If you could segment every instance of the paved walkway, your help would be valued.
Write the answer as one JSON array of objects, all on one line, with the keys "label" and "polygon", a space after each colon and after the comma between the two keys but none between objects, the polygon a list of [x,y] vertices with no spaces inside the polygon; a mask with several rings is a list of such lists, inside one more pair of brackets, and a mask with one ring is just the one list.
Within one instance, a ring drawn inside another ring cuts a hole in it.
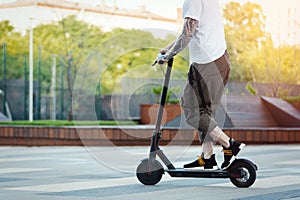
[{"label": "paved walkway", "polygon": [[[135,170],[141,158],[147,157],[148,147],[95,147],[91,148],[77,147],[0,147],[0,200],[49,200],[103,199],[107,200],[114,199],[162,199],[167,200],[182,199],[186,200],[191,199],[272,199],[300,199],[300,145],[275,145],[273,146],[246,146],[240,156],[252,160],[259,166],[258,179],[252,187],[247,189],[240,189],[232,185],[228,179],[217,179],[173,178],[166,174],[156,186],[145,186],[139,183],[134,174]],[[163,146],[164,151],[171,159],[176,161],[174,166],[180,166],[184,163],[194,160],[196,155],[199,154],[197,146],[188,147],[180,146]],[[221,148],[216,146],[217,159],[220,165],[222,161]]]}]

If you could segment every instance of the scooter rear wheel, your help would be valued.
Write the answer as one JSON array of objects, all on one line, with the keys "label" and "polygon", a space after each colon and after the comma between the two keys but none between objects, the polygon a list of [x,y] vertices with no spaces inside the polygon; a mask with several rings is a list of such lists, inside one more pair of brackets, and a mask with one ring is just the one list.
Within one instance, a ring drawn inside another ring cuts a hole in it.
[{"label": "scooter rear wheel", "polygon": [[231,177],[230,178],[231,182],[237,187],[241,188],[245,188],[249,187],[255,182],[256,178],[256,169],[250,164],[241,160],[237,160],[230,168]]},{"label": "scooter rear wheel", "polygon": [[158,183],[161,179],[164,172],[162,165],[156,159],[151,168],[151,171],[149,171],[148,166],[148,160],[150,159],[144,159],[138,166],[136,171],[136,175],[138,179],[142,184],[147,185],[154,185]]}]

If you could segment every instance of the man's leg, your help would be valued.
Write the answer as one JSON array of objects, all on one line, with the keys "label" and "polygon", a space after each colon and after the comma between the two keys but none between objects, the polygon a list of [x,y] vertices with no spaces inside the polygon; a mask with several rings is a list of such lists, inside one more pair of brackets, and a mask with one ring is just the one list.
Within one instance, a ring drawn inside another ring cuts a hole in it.
[{"label": "man's leg", "polygon": [[203,157],[206,159],[212,158],[211,157],[213,154],[213,149],[214,145],[213,141],[204,141],[202,144]]},{"label": "man's leg", "polygon": [[230,138],[221,130],[219,126],[216,126],[213,130],[213,131],[208,134],[216,141],[224,147],[228,148],[230,146],[229,142]]},{"label": "man's leg", "polygon": [[235,157],[245,145],[246,144],[240,143],[228,137],[217,125],[213,131],[208,134],[216,141],[223,146],[224,160],[224,161],[221,166],[221,168],[225,168],[227,167],[234,161]]},{"label": "man's leg", "polygon": [[[183,101],[182,100],[183,106],[187,120],[187,123],[198,129],[202,133],[199,133],[200,142],[202,143],[202,148],[203,152],[200,158],[193,162],[184,166],[186,168],[191,168],[201,166],[205,167],[205,163],[213,163],[213,167],[217,166],[213,152],[213,146],[216,141],[221,140],[218,142],[226,147],[230,147],[229,138],[217,125],[214,119],[214,116],[216,112],[217,105],[219,105],[225,85],[227,81],[230,67],[223,57],[214,62],[203,65],[193,63],[190,68],[189,75],[190,90],[188,91],[194,93],[193,98],[188,98],[184,96],[188,94],[185,89]],[[188,99],[191,103],[186,103]]]},{"label": "man's leg", "polygon": [[188,164],[184,165],[184,168],[191,169],[196,169],[200,168],[209,169],[219,169],[219,168],[215,159],[215,155],[213,153],[213,148],[214,146],[213,141],[204,141],[202,144],[202,153],[198,158],[197,160]]},{"label": "man's leg", "polygon": [[[216,141],[223,146],[227,148],[230,146],[229,142],[230,138],[217,126],[216,126],[211,133],[207,134],[210,136]],[[210,140],[204,140],[202,144],[203,157],[206,159],[208,159],[213,155],[213,151],[214,143],[216,143]]]}]

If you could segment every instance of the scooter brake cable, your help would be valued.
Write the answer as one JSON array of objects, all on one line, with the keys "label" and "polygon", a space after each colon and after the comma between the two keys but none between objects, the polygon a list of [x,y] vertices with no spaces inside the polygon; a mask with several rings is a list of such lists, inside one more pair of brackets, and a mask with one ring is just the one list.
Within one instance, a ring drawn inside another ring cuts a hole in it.
[{"label": "scooter brake cable", "polygon": [[[164,69],[163,71],[162,65],[159,64],[161,70],[164,76],[166,75]],[[157,61],[153,61],[155,62],[151,65],[154,66],[159,63]]]},{"label": "scooter brake cable", "polygon": [[163,65],[159,65],[162,72],[164,76],[166,75],[164,70],[162,66]]}]

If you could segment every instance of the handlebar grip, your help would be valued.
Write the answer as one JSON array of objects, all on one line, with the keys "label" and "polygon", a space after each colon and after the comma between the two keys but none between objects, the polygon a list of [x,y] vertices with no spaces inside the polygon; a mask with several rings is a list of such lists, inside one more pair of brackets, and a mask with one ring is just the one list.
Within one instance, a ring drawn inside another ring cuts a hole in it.
[{"label": "handlebar grip", "polygon": [[[152,65],[153,66],[157,64],[161,64],[160,65],[164,64],[164,62],[160,60],[158,63],[156,59]],[[159,54],[164,55],[167,53],[165,52]]]},{"label": "handlebar grip", "polygon": [[160,60],[160,61],[157,63],[161,65],[165,63],[164,62]]}]

